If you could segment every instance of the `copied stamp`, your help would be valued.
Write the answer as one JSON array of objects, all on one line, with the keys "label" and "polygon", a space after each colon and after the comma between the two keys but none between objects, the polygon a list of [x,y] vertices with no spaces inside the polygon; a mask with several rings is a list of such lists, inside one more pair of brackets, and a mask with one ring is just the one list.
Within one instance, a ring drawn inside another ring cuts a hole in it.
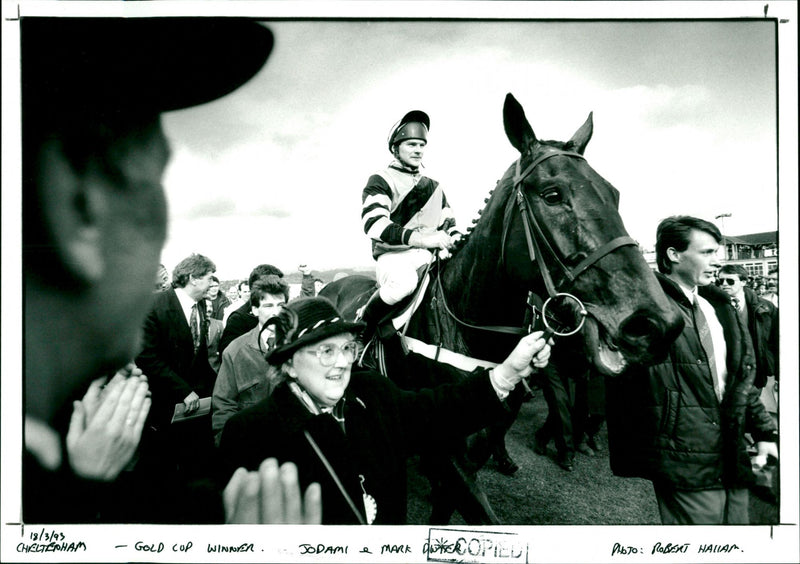
[{"label": "copied stamp", "polygon": [[431,528],[423,550],[429,562],[446,562],[489,563],[511,562],[528,563],[528,544],[516,534],[491,531],[436,528]]}]

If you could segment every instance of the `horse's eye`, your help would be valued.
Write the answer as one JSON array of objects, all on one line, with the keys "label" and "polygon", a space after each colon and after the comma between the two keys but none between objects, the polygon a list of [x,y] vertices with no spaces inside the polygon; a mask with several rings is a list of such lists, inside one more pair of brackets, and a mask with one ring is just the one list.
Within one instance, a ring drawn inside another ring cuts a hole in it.
[{"label": "horse's eye", "polygon": [[545,190],[539,196],[544,200],[547,205],[557,205],[563,202],[562,195],[558,188],[553,187]]}]

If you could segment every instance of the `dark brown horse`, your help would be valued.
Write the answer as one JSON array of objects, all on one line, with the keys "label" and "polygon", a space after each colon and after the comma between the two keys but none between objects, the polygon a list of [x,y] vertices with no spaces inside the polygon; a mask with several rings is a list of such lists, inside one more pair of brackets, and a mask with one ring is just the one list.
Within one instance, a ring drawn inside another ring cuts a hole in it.
[{"label": "dark brown horse", "polygon": [[[408,324],[407,336],[484,361],[501,363],[525,331],[529,294],[545,298],[559,292],[569,292],[582,302],[587,313],[582,332],[583,353],[601,374],[618,375],[628,364],[649,364],[665,356],[669,345],[681,330],[681,318],[668,302],[635,242],[629,237],[618,212],[619,192],[590,166],[583,156],[593,131],[592,114],[567,143],[537,139],[519,103],[510,93],[506,98],[503,111],[505,131],[510,142],[520,152],[520,158],[505,171],[473,226],[449,261],[443,262],[426,292],[421,305]],[[375,288],[374,280],[352,276],[330,284],[320,293],[335,302],[345,316],[353,316]],[[459,508],[466,521],[492,522],[490,508],[487,519],[468,516]]]}]

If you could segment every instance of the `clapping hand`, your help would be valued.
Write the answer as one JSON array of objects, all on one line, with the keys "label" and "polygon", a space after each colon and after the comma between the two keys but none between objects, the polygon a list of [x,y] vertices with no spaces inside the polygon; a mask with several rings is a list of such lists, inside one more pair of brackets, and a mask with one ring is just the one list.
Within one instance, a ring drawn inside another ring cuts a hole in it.
[{"label": "clapping hand", "polygon": [[83,399],[75,402],[66,441],[69,463],[75,473],[85,478],[107,481],[113,481],[130,461],[138,447],[151,402],[148,396],[148,382],[137,367],[131,364],[119,372],[105,385],[105,377],[93,381]]},{"label": "clapping hand", "polygon": [[320,524],[322,519],[321,490],[318,483],[310,484],[301,500],[297,469],[293,463],[287,461],[279,468],[276,458],[267,458],[261,464],[258,471],[248,471],[243,468],[238,468],[227,485],[223,493],[226,523],[243,524]]}]

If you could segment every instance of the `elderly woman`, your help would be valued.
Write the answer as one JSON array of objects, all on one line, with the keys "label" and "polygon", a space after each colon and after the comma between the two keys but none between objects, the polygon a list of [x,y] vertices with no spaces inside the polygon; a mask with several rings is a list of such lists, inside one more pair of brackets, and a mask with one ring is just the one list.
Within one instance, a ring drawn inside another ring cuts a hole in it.
[{"label": "elderly woman", "polygon": [[[323,524],[404,524],[406,519],[406,458],[426,448],[444,446],[491,423],[504,413],[503,399],[533,367],[545,367],[551,351],[539,332],[524,337],[504,362],[491,370],[480,369],[458,382],[416,392],[404,391],[376,372],[353,365],[359,351],[355,337],[364,324],[345,322],[332,304],[324,298],[304,298],[289,303],[277,317],[268,322],[275,325],[276,345],[266,356],[269,363],[280,370],[282,381],[270,397],[230,418],[224,427],[219,454],[229,473],[239,466],[255,470],[267,456],[296,463],[302,487],[315,482],[321,484]],[[411,355],[407,358],[412,369],[445,370],[442,366]]]}]

